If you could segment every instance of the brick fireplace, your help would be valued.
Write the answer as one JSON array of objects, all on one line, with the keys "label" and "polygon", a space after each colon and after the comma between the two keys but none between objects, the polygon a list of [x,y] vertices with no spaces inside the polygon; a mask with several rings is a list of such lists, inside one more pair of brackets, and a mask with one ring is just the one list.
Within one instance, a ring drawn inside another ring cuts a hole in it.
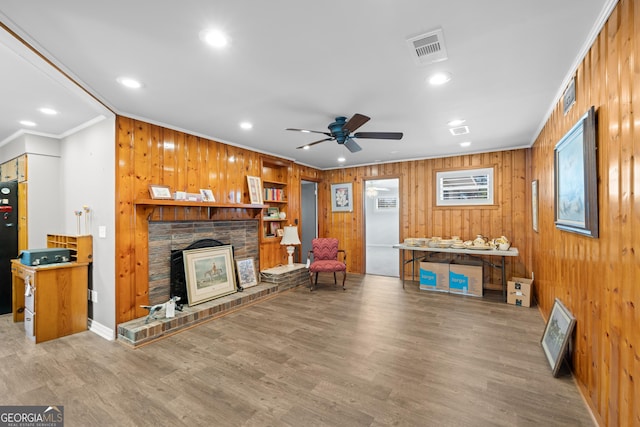
[{"label": "brick fireplace", "polygon": [[214,239],[233,246],[235,259],[253,258],[258,272],[260,271],[259,260],[259,225],[257,220],[249,219],[247,220],[219,221],[186,221],[164,222],[150,221],[148,225],[149,245],[149,303],[152,305],[166,302],[170,297],[170,259],[171,251],[182,249],[194,242],[201,239]]}]

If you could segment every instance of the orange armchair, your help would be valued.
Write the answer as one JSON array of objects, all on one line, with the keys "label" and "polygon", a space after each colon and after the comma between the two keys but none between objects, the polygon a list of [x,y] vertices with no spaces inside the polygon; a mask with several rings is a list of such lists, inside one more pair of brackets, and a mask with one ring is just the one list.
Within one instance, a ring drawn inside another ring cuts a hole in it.
[{"label": "orange armchair", "polygon": [[[321,272],[329,272],[333,273],[335,286],[337,283],[336,272],[343,272],[342,283],[342,287],[345,291],[346,269],[346,251],[338,248],[339,243],[337,238],[317,238],[312,240],[312,250],[309,251],[308,258],[310,260],[313,253],[313,262],[311,262],[309,267],[310,277],[310,288],[311,292],[317,286],[318,274]],[[341,260],[338,259],[338,254],[342,254]],[[315,282],[312,280],[315,272]]]}]

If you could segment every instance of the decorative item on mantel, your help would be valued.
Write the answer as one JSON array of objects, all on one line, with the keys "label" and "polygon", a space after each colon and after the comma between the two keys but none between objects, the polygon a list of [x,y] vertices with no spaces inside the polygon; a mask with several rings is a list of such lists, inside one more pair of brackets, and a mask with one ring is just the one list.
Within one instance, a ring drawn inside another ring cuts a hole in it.
[{"label": "decorative item on mantel", "polygon": [[300,240],[298,235],[297,226],[288,225],[284,227],[284,234],[282,239],[280,243],[287,246],[288,260],[288,267],[294,267],[293,258],[293,254],[295,250],[294,245],[298,245],[301,244]]}]

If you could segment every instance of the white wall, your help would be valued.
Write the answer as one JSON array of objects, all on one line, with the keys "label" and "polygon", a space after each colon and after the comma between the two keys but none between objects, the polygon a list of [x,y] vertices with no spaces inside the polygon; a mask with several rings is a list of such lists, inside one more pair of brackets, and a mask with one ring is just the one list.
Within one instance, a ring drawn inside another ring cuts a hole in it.
[{"label": "white wall", "polygon": [[[91,329],[103,336],[111,339],[115,338],[116,325],[115,320],[115,161],[115,115],[65,138],[61,142],[61,187],[64,191],[62,197],[63,227],[62,234],[77,234],[77,219],[73,211],[82,210],[85,205],[90,208],[89,219],[85,230],[85,212],[81,217],[81,234],[93,234],[93,290],[97,292],[98,302],[92,303],[92,312]],[[105,227],[106,238],[99,238],[99,227]]]}]

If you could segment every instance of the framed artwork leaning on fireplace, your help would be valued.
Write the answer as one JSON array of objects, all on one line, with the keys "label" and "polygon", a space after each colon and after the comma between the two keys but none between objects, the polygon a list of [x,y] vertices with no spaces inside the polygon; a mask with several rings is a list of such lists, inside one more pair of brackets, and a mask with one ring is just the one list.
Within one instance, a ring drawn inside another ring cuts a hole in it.
[{"label": "framed artwork leaning on fireplace", "polygon": [[233,249],[231,245],[224,245],[215,247],[187,250],[183,251],[183,256],[185,271],[185,275],[189,305],[192,306],[217,298],[237,292],[235,274],[233,262]]}]

